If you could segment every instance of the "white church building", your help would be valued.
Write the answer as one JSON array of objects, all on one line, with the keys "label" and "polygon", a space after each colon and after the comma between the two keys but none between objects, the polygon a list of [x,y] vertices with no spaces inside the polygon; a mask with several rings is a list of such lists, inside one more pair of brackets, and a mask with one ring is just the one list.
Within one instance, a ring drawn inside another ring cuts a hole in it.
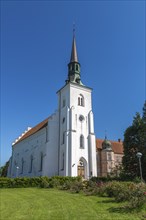
[{"label": "white church building", "polygon": [[75,38],[73,35],[73,39],[70,63],[68,65],[68,76],[64,86],[57,92],[58,98],[58,110],[49,117],[34,127],[30,128],[19,137],[12,145],[12,154],[9,165],[8,174],[9,177],[22,177],[26,176],[30,177],[39,176],[81,176],[86,179],[90,178],[92,176],[97,176],[97,165],[96,144],[96,140],[94,132],[94,119],[92,109],[92,89],[84,85],[81,80],[80,73],[80,63],[78,62]]}]

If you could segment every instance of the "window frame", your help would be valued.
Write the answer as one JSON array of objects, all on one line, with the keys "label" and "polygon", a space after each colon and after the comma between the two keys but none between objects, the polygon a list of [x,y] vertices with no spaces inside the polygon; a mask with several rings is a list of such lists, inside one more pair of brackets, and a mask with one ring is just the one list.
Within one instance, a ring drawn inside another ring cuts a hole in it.
[{"label": "window frame", "polygon": [[83,95],[81,93],[78,97],[78,106],[86,107],[85,106],[85,100]]}]

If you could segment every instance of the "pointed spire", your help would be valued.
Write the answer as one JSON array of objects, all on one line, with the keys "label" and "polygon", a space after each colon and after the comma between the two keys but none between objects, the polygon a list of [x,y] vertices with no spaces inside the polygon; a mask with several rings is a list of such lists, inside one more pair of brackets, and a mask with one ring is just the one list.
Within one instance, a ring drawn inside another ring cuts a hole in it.
[{"label": "pointed spire", "polygon": [[76,47],[75,34],[75,26],[73,26],[73,37],[72,48],[70,62],[78,62],[77,51]]},{"label": "pointed spire", "polygon": [[80,85],[83,85],[81,81],[80,70],[80,63],[78,62],[77,53],[76,46],[75,35],[74,31],[75,33],[75,29],[73,26],[73,35],[72,48],[70,62],[68,65],[68,80],[67,78],[66,83],[73,82],[71,83],[76,83]]}]

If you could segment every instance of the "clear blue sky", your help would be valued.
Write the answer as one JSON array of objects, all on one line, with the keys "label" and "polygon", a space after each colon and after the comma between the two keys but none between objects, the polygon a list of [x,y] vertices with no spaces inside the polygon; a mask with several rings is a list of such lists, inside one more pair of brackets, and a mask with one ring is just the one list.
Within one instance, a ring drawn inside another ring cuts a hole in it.
[{"label": "clear blue sky", "polygon": [[63,86],[67,77],[67,65],[70,58],[72,39],[72,31],[73,21],[76,25],[76,40],[79,60],[81,64],[81,75],[83,83],[88,86],[93,88],[93,108],[95,120],[95,132],[97,138],[104,138],[106,129],[109,140],[116,140],[123,137],[124,130],[130,125],[136,112],[142,113],[142,109],[145,98],[145,31],[145,1],[122,1],[1,1],[1,156],[1,164],[3,165],[9,158],[11,154],[11,143],[29,126],[33,126],[45,119],[57,109],[57,98],[56,91]]}]

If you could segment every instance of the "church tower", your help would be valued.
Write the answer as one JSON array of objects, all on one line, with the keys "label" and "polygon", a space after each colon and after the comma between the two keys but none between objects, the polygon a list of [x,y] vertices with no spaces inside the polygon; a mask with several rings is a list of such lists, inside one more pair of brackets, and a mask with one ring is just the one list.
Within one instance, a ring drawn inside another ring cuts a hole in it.
[{"label": "church tower", "polygon": [[95,136],[94,131],[94,122],[92,108],[92,89],[84,85],[81,80],[80,69],[80,64],[78,60],[75,37],[73,34],[73,40],[72,45],[71,56],[70,61],[68,65],[68,75],[65,86],[60,89],[57,93],[59,102],[58,106],[59,116],[59,130],[58,151],[58,155],[59,163],[58,165],[59,175],[64,176],[81,176],[86,179],[90,178],[92,176],[97,176],[96,148]]}]

